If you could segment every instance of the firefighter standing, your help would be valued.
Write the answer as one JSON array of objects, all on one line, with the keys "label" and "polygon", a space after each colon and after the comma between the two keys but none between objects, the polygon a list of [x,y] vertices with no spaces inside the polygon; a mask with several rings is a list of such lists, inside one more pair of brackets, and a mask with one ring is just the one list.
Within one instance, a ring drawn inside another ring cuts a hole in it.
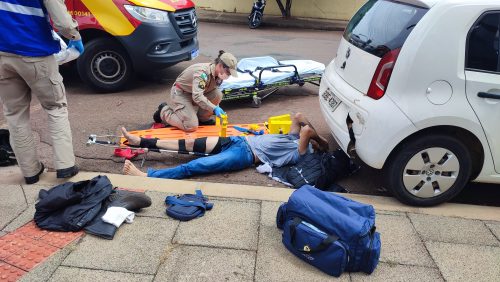
[{"label": "firefighter standing", "polygon": [[188,132],[195,131],[199,125],[211,125],[216,123],[211,117],[214,113],[217,117],[226,113],[218,106],[222,99],[222,93],[218,88],[223,81],[231,76],[237,77],[237,59],[231,54],[223,51],[219,51],[219,55],[213,63],[201,63],[192,65],[184,70],[177,78],[171,90],[169,102],[160,104],[157,111],[153,114],[153,119],[158,123],[162,122],[171,125]]},{"label": "firefighter standing", "polygon": [[37,97],[42,107],[48,115],[48,128],[52,141],[54,156],[54,163],[58,178],[65,178],[70,177],[78,173],[78,169],[75,165],[75,157],[73,151],[71,128],[69,123],[65,90],[54,54],[60,51],[60,44],[58,40],[53,38],[49,15],[54,25],[62,35],[70,40],[68,47],[75,47],[81,54],[84,49],[76,23],[69,14],[63,0],[0,0],[0,67],[0,99],[3,105],[3,110],[10,132],[10,141],[22,172],[28,185],[38,182],[39,176],[44,170],[44,165],[39,161],[30,123],[30,104],[33,94]]}]

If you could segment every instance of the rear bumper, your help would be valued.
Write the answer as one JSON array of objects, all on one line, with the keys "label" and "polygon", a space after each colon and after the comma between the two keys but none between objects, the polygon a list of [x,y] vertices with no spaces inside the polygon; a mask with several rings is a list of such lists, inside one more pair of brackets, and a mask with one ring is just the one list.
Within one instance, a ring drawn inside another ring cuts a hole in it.
[{"label": "rear bumper", "polygon": [[[335,139],[345,152],[350,140],[346,121],[348,114],[353,121],[353,129],[356,141],[356,152],[360,159],[368,165],[374,168],[381,169],[392,150],[405,138],[417,130],[412,123],[401,111],[387,95],[378,100],[371,99],[348,84],[338,75],[334,69],[334,65],[332,62],[326,69],[321,82],[319,97],[319,102],[322,113]],[[323,99],[322,95],[328,88],[341,102],[333,111],[328,102]]]},{"label": "rear bumper", "polygon": [[[183,61],[191,60],[191,52],[199,48],[196,32],[188,36],[184,36],[181,38],[172,24],[164,25],[142,23],[131,35],[118,38],[127,51],[136,71],[146,71],[154,69],[161,69]],[[163,44],[162,54],[155,54],[153,51],[158,44]]]}]

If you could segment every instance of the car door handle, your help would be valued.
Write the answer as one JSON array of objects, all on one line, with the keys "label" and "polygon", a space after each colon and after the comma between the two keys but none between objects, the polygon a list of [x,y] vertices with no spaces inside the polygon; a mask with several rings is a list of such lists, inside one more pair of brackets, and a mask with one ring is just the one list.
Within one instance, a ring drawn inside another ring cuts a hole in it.
[{"label": "car door handle", "polygon": [[479,92],[478,95],[478,97],[483,98],[500,99],[500,94],[496,94],[484,92]]}]

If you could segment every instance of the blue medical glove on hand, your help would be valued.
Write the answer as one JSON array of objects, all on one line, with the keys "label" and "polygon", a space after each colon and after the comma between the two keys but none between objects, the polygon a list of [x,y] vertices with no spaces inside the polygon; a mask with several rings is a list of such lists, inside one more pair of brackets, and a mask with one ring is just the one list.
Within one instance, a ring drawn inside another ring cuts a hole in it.
[{"label": "blue medical glove on hand", "polygon": [[70,48],[72,47],[78,50],[80,53],[81,55],[84,51],[84,48],[82,40],[70,40],[68,44],[68,48]]},{"label": "blue medical glove on hand", "polygon": [[217,117],[221,117],[221,115],[226,114],[219,106],[216,106],[214,109],[214,113]]}]

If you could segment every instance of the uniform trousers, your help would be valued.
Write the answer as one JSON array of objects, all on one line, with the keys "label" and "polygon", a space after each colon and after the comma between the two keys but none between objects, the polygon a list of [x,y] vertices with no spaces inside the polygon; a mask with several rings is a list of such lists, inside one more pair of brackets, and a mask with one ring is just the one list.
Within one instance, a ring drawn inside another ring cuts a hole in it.
[{"label": "uniform trousers", "polygon": [[[171,90],[171,94],[166,106],[161,111],[161,116],[163,121],[173,126],[185,131],[192,131],[196,130],[200,121],[204,122],[210,119],[213,114],[213,110],[208,110],[201,108],[193,101],[191,93],[185,92],[174,85]],[[218,106],[222,99],[222,92],[217,88],[205,94],[205,95],[211,103]]]},{"label": "uniform trousers", "polygon": [[75,165],[75,157],[73,151],[72,137],[68,114],[66,95],[62,77],[59,72],[59,67],[54,56],[40,57],[26,57],[0,52],[0,100],[3,105],[3,110],[10,132],[10,142],[23,175],[29,177],[36,175],[41,169],[41,164],[38,158],[37,151],[30,120],[30,104],[33,96],[37,97],[43,109],[48,114],[48,134],[51,138],[53,149],[53,156],[55,169],[66,169]]}]

